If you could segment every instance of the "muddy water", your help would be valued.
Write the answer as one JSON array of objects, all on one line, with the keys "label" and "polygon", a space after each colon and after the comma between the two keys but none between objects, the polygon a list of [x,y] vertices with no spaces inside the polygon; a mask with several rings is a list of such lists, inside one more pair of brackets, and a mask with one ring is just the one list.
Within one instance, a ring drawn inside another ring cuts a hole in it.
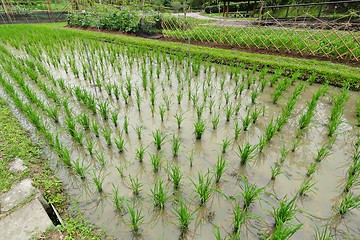
[{"label": "muddy water", "polygon": [[[97,139],[92,131],[84,132],[86,138],[94,140],[94,149],[104,155],[106,164],[101,173],[104,178],[103,193],[99,194],[93,182],[93,171],[98,174],[102,166],[95,157],[91,157],[85,147],[87,142],[82,146],[72,140],[66,129],[65,116],[63,108],[61,112],[60,124],[56,125],[44,116],[50,131],[59,134],[60,140],[71,150],[73,159],[82,158],[89,167],[86,180],[82,181],[66,168],[59,167],[59,175],[83,216],[98,226],[104,227],[111,237],[122,239],[134,238],[128,223],[129,214],[121,215],[115,211],[112,200],[114,186],[119,188],[120,195],[130,200],[134,199],[137,207],[142,207],[143,222],[140,226],[142,234],[137,238],[150,239],[175,239],[181,235],[173,208],[174,199],[168,201],[163,211],[154,210],[150,195],[156,179],[160,176],[166,182],[169,195],[183,197],[192,211],[197,209],[187,235],[188,239],[213,239],[214,227],[218,224],[222,238],[232,232],[232,203],[219,193],[215,192],[205,206],[198,208],[199,199],[194,192],[192,181],[198,183],[198,173],[205,174],[213,169],[220,153],[222,140],[234,137],[234,125],[237,121],[242,126],[241,119],[246,116],[248,109],[254,109],[255,105],[251,103],[251,89],[258,88],[260,84],[258,80],[238,98],[234,99],[235,82],[230,80],[229,69],[220,66],[219,76],[215,76],[215,65],[206,74],[202,65],[199,77],[192,75],[190,86],[187,81],[185,62],[177,65],[170,63],[171,74],[169,80],[166,74],[166,66],[163,61],[159,80],[155,75],[156,69],[156,60],[153,67],[156,90],[155,115],[151,114],[149,88],[145,91],[141,86],[141,56],[138,67],[135,61],[130,69],[127,57],[118,56],[117,62],[122,68],[121,74],[105,60],[104,63],[106,71],[104,84],[115,84],[122,87],[128,75],[134,88],[126,106],[121,95],[119,100],[107,94],[105,89],[98,93],[99,101],[110,101],[111,109],[119,111],[118,127],[114,126],[111,120],[104,121],[100,114],[94,115],[69,92],[49,84],[68,100],[74,116],[84,112],[93,120],[112,131],[112,146],[108,147],[103,136]],[[270,213],[278,205],[274,196],[278,198],[293,198],[297,193],[304,179],[308,167],[314,160],[320,147],[329,140],[327,125],[332,106],[330,96],[340,93],[340,89],[330,87],[326,94],[320,98],[310,125],[301,138],[299,147],[287,156],[281,168],[282,173],[275,180],[271,180],[271,168],[280,157],[282,145],[290,149],[297,133],[299,118],[307,108],[307,103],[319,88],[318,84],[309,85],[301,94],[289,119],[280,132],[275,135],[262,153],[258,154],[245,165],[240,165],[238,145],[243,146],[247,141],[256,145],[272,117],[280,115],[294,89],[300,82],[296,82],[294,86],[288,87],[278,104],[273,104],[271,98],[274,88],[267,86],[256,102],[257,109],[265,106],[265,112],[246,132],[242,131],[237,141],[233,139],[224,156],[228,165],[227,169],[218,185],[213,186],[237,202],[243,200],[240,196],[243,176],[259,187],[264,187],[268,193],[261,195],[262,201],[253,203],[249,212],[261,216],[260,220],[248,219],[241,228],[241,235],[247,239],[257,239],[274,229],[274,221]],[[348,233],[350,237],[358,236],[360,232],[357,228],[360,218],[358,210],[354,210],[343,218],[335,216],[334,208],[340,201],[350,158],[354,150],[352,144],[356,139],[358,129],[354,111],[359,94],[351,91],[351,97],[344,107],[345,111],[343,121],[338,130],[339,135],[331,150],[331,154],[318,165],[319,169],[314,175],[315,188],[313,193],[297,198],[296,205],[305,212],[297,212],[296,217],[303,226],[292,238],[297,239],[311,239],[314,235],[314,223],[320,226],[328,223],[331,228],[336,228],[336,233],[341,239]],[[199,98],[198,105],[203,103],[203,81],[212,75],[210,86],[205,85],[211,93],[204,105],[208,106],[210,98],[215,101],[213,111],[221,115],[217,130],[212,128],[210,111],[205,107],[202,117],[208,126],[200,140],[195,139],[193,124],[197,118],[196,110],[188,96],[189,88],[193,94],[197,91]],[[94,94],[93,86],[89,81],[43,62],[55,78],[63,77],[68,87],[78,86]],[[162,167],[159,173],[153,173],[150,155],[156,153],[152,133],[158,129],[167,135],[166,141],[162,147],[163,157]],[[166,172],[167,163],[178,163],[183,174],[180,192],[174,192]],[[129,134],[123,133],[126,143],[126,152],[119,153],[114,142],[115,137],[122,131],[125,113],[129,121]],[[227,122],[224,111],[226,106],[224,96],[225,92],[232,93],[229,104],[235,105],[241,103],[240,111]],[[130,187],[129,176],[138,178],[143,185],[140,196],[135,198]],[[181,137],[182,143],[179,156],[173,158],[171,148],[172,134]],[[164,122],[160,119],[159,106],[165,104],[163,98],[164,94],[171,99],[170,109],[165,112]],[[53,105],[37,85],[29,80],[30,87],[48,104]],[[137,160],[136,151],[141,144],[148,147],[142,164]],[[141,111],[136,106],[135,87],[139,88],[141,99]],[[179,130],[174,115],[182,113],[184,118]],[[80,70],[85,59],[80,53],[75,59]],[[142,124],[142,139],[138,138],[134,128]],[[121,178],[115,166],[125,166],[124,170],[125,178]],[[180,89],[184,95],[181,104],[177,104],[176,97]],[[175,72],[180,70],[183,83],[179,84]],[[223,91],[220,87],[220,80],[226,78]],[[193,151],[193,165],[188,161]],[[146,62],[147,70],[151,67],[148,58]],[[246,74],[246,70],[241,70],[239,75]],[[100,70],[100,63],[93,67]],[[61,64],[67,64],[64,56]],[[257,72],[250,77],[259,77]],[[77,129],[82,131],[82,127],[78,124]],[[357,195],[358,189],[352,191]]]}]

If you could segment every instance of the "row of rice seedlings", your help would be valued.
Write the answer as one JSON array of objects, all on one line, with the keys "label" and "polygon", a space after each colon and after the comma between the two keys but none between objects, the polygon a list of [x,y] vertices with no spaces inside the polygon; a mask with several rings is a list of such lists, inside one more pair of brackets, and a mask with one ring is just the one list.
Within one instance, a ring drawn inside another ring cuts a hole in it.
[{"label": "row of rice seedlings", "polygon": [[342,120],[341,119],[344,113],[343,106],[348,99],[349,99],[348,92],[348,85],[347,85],[343,87],[343,92],[336,96],[335,95],[333,101],[334,103],[329,120],[329,126],[328,124],[329,131],[328,135],[330,136],[328,137],[333,137],[338,127],[342,122]]},{"label": "row of rice seedlings", "polygon": [[283,95],[283,92],[290,86],[290,82],[288,78],[285,77],[285,78],[278,83],[277,86],[274,91],[272,95],[272,100],[275,105],[280,99]]},{"label": "row of rice seedlings", "polygon": [[325,84],[320,87],[318,91],[313,94],[311,102],[308,102],[307,106],[307,110],[301,116],[299,120],[299,128],[296,136],[299,137],[303,130],[305,130],[309,125],[313,116],[314,116],[314,111],[317,105],[317,103],[319,99],[328,89],[328,84]]}]

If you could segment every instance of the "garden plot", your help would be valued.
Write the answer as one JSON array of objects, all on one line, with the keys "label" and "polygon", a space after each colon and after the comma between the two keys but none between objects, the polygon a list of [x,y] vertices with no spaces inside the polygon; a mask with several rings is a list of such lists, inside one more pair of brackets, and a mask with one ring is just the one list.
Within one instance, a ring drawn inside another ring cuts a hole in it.
[{"label": "garden plot", "polygon": [[358,128],[359,120],[358,93],[314,83],[315,76],[309,76],[308,81],[299,81],[297,72],[291,78],[283,78],[281,69],[271,74],[266,68],[218,65],[205,60],[198,56],[189,56],[184,53],[169,53],[140,47],[107,43],[96,40],[86,40],[91,69],[86,55],[83,39],[48,33],[32,34],[24,31],[26,39],[31,39],[25,46],[20,35],[12,38],[2,38],[0,76],[2,91],[14,105],[23,124],[29,124],[47,139],[55,155],[59,156],[56,162],[60,177],[73,197],[73,203],[83,216],[98,226],[104,227],[111,236],[126,239],[134,236],[149,239],[172,239],[181,237],[198,239],[211,238],[284,239],[292,236],[297,239],[310,239],[317,235],[335,235],[341,238],[358,236],[359,213],[357,209],[360,201],[358,176],[360,172]]}]

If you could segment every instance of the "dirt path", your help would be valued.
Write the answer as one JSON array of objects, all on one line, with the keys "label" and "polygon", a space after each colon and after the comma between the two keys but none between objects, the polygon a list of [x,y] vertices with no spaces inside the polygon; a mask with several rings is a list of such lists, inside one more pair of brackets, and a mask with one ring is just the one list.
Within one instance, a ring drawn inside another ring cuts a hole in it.
[{"label": "dirt path", "polygon": [[[188,15],[186,16],[202,20],[218,20],[215,22],[204,23],[201,25],[214,25],[233,26],[238,26],[238,27],[251,25],[251,22],[255,20],[241,19],[243,18],[235,19],[227,19],[219,17],[210,17],[202,15],[198,12],[191,12],[186,14]],[[175,13],[172,15],[177,16],[181,16],[185,14],[181,13]]]}]

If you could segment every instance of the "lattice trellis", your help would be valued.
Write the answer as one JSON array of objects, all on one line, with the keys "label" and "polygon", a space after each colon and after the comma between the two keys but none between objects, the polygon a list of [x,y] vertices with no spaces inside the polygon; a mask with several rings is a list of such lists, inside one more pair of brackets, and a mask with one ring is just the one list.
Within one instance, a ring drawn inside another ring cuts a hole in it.
[{"label": "lattice trellis", "polygon": [[[266,17],[272,19],[271,25],[266,22],[256,24],[252,21],[245,18],[240,18],[240,22],[232,21],[233,24],[229,26],[229,21],[221,20],[215,23],[211,22],[199,24],[192,19],[184,20],[183,16],[172,16],[163,21],[164,35],[167,37],[186,40],[189,38],[195,40],[207,43],[213,43],[244,47],[297,53],[303,55],[308,55],[328,57],[353,60],[359,62],[360,60],[360,33],[349,28],[351,19],[355,17],[359,17],[358,13],[352,12],[345,18],[349,21],[336,24],[336,29],[334,26],[334,21],[326,22],[314,16],[307,14],[308,19],[312,20],[314,28],[310,30],[307,25],[300,27],[296,21],[291,25],[279,21],[268,13]],[[183,21],[183,25],[178,23]]]}]

